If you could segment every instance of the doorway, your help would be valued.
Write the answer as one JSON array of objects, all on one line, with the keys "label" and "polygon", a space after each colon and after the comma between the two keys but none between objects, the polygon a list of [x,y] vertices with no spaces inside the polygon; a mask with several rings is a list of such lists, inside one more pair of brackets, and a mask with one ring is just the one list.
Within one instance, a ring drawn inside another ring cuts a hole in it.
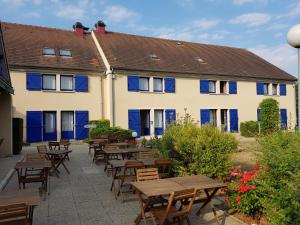
[{"label": "doorway", "polygon": [[228,113],[227,115],[228,110],[226,109],[222,109],[220,110],[221,114],[221,126],[224,131],[227,131],[228,129],[228,124],[227,126],[228,122],[228,116],[227,118]]},{"label": "doorway", "polygon": [[141,136],[146,136],[150,135],[150,110],[140,110],[140,114],[141,128]]},{"label": "doorway", "polygon": [[56,119],[56,112],[52,111],[45,111],[47,112],[43,112],[43,141],[55,141],[57,140],[57,136]]}]

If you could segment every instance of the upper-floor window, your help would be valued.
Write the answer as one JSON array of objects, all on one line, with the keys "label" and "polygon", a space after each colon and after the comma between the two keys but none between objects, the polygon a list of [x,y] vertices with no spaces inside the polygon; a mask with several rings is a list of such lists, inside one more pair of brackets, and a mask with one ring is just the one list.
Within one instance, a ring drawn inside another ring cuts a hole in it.
[{"label": "upper-floor window", "polygon": [[139,80],[139,90],[142,91],[149,91],[149,78],[147,77],[140,77]]},{"label": "upper-floor window", "polygon": [[268,83],[264,83],[263,85],[263,89],[264,95],[268,95],[269,91],[268,88],[269,90],[269,84]]},{"label": "upper-floor window", "polygon": [[71,51],[72,50],[66,49],[59,49],[59,52],[60,56],[71,57],[72,56]]},{"label": "upper-floor window", "polygon": [[209,93],[216,93],[216,81],[209,81]]},{"label": "upper-floor window", "polygon": [[56,90],[56,75],[43,74],[42,77],[42,89],[45,90]]},{"label": "upper-floor window", "polygon": [[154,78],[153,81],[153,87],[154,85],[153,90],[156,92],[162,92],[163,90],[163,79],[161,78]]},{"label": "upper-floor window", "polygon": [[50,48],[46,47],[44,48],[43,49],[43,55],[50,56],[54,56],[55,55],[55,51],[54,48]]},{"label": "upper-floor window", "polygon": [[226,94],[227,92],[227,81],[220,81],[220,93],[222,94]]},{"label": "upper-floor window", "polygon": [[278,84],[272,84],[272,95],[278,95]]},{"label": "upper-floor window", "polygon": [[73,76],[67,75],[61,75],[60,78],[60,90],[67,91],[73,91],[74,87],[73,81],[74,82]]}]

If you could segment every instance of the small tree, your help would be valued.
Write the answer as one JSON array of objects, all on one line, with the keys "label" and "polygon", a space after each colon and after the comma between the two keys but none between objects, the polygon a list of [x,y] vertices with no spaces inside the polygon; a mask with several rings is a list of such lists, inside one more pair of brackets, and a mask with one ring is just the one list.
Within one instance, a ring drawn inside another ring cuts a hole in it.
[{"label": "small tree", "polygon": [[261,131],[263,134],[270,133],[274,132],[279,130],[280,119],[279,112],[279,104],[277,100],[270,98],[266,99],[264,99],[259,105],[259,106],[261,110]]}]

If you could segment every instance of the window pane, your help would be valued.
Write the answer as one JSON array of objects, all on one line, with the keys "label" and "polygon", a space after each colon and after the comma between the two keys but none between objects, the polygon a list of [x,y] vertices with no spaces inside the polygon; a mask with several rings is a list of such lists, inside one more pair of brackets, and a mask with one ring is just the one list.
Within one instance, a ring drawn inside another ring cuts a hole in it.
[{"label": "window pane", "polygon": [[61,82],[60,86],[61,90],[73,90],[73,76],[61,76]]},{"label": "window pane", "polygon": [[210,110],[210,122],[215,128],[217,126],[216,115],[216,110]]},{"label": "window pane", "polygon": [[74,123],[73,125],[74,121],[74,116],[73,112],[62,112],[62,119],[61,117],[62,125],[62,131],[73,131]]},{"label": "window pane", "polygon": [[46,55],[55,55],[55,50],[52,48],[43,48],[43,54]]},{"label": "window pane", "polygon": [[154,120],[155,126],[157,128],[162,128],[163,126],[163,111],[161,110],[155,110],[154,113],[154,118],[155,122]]},{"label": "window pane", "polygon": [[209,92],[211,93],[215,93],[216,89],[215,85],[215,81],[209,81]]},{"label": "window pane", "polygon": [[147,91],[149,90],[149,79],[147,78],[141,78],[143,77],[139,78],[139,86],[140,90]]},{"label": "window pane", "polygon": [[160,78],[154,78],[154,91],[162,91],[162,79]]},{"label": "window pane", "polygon": [[268,94],[268,84],[266,82],[264,85],[264,94]]},{"label": "window pane", "polygon": [[70,58],[71,54],[71,51],[67,49],[61,49],[59,50],[60,56],[69,56]]},{"label": "window pane", "polygon": [[54,114],[52,113],[46,113],[44,114],[44,118],[45,122],[44,120],[45,132],[48,133],[53,133],[55,130],[55,125]]},{"label": "window pane", "polygon": [[272,93],[273,95],[277,95],[277,84],[273,84],[272,87]]},{"label": "window pane", "polygon": [[43,89],[50,90],[55,90],[56,88],[56,79],[55,79],[56,77],[52,75],[43,75]]}]

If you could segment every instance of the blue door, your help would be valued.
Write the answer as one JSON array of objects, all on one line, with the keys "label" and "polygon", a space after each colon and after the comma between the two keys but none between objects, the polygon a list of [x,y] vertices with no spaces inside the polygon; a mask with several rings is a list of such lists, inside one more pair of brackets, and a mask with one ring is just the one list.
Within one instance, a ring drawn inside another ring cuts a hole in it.
[{"label": "blue door", "polygon": [[62,111],[61,114],[61,139],[74,139],[74,112],[72,111]]},{"label": "blue door", "polygon": [[166,124],[166,128],[168,128],[169,127],[171,123],[176,121],[176,110],[174,109],[166,109],[165,112]]},{"label": "blue door", "polygon": [[283,129],[287,129],[287,109],[280,109],[281,123],[281,128]]},{"label": "blue door", "polygon": [[27,139],[27,143],[40,142],[42,141],[42,112],[40,111],[27,111],[26,116],[26,127]]},{"label": "blue door", "polygon": [[238,132],[238,110],[236,109],[230,109],[230,131],[233,132]]},{"label": "blue door", "polygon": [[128,127],[130,130],[134,130],[137,134],[138,137],[142,136],[141,135],[141,127],[140,114],[140,110],[128,110]]},{"label": "blue door", "polygon": [[76,140],[82,140],[88,138],[88,128],[83,127],[88,124],[88,111],[76,111],[75,113],[76,125],[75,123],[76,129]]},{"label": "blue door", "polygon": [[57,134],[56,117],[56,112],[45,111],[44,113],[43,111],[43,141],[56,141],[57,139]]}]

